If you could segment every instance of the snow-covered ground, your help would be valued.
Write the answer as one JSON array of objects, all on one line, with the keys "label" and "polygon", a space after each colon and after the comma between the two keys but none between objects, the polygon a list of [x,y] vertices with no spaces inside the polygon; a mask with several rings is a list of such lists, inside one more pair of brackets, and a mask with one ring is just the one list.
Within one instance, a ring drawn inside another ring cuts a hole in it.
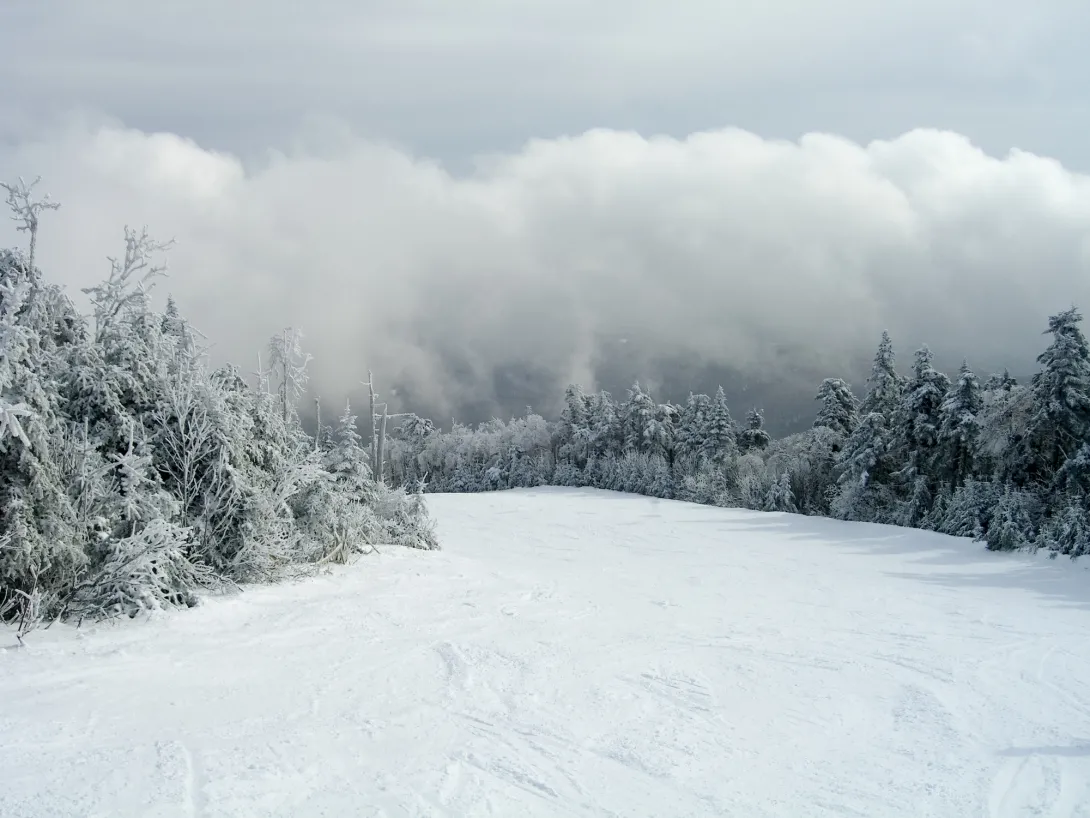
[{"label": "snow-covered ground", "polygon": [[5,816],[596,816],[984,816],[1090,816],[1090,571],[1065,559],[989,554],[969,541],[875,526],[711,508],[599,492],[544,490],[431,498],[445,552],[388,551],[322,577],[211,601],[198,609],[119,626],[59,627],[30,635],[28,649],[0,651],[0,815]]}]

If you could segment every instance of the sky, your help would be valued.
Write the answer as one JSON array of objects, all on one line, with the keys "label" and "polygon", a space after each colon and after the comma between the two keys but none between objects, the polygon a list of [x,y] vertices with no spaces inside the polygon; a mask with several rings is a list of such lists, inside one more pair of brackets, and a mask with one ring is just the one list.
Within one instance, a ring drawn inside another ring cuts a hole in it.
[{"label": "sky", "polygon": [[[102,277],[128,223],[176,240],[166,290],[214,344],[213,355],[253,368],[264,339],[289,323],[304,331],[317,391],[335,402],[357,391],[369,367],[397,408],[473,421],[533,407],[551,412],[568,380],[618,390],[637,377],[674,400],[725,381],[737,415],[756,402],[788,424],[787,405],[806,407],[822,377],[838,375],[860,382],[882,329],[890,329],[904,367],[925,340],[942,364],[1031,371],[1048,315],[1075,303],[1090,309],[1090,55],[1090,11],[1074,0],[886,0],[689,0],[681,4],[635,0],[430,1],[159,0],[8,0],[0,4],[0,75],[15,79],[0,85],[0,178],[36,177],[63,207],[43,223],[38,260],[48,276],[77,292]],[[10,226],[2,226],[0,244],[20,242]]]}]

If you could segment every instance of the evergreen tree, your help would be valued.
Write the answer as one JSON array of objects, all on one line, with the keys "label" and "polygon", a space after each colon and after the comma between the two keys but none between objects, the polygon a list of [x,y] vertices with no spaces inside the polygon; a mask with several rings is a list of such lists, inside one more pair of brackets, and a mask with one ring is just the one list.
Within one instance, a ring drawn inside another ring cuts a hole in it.
[{"label": "evergreen tree", "polygon": [[770,443],[770,437],[765,429],[763,416],[757,408],[753,408],[747,414],[747,425],[738,435],[738,448],[740,452],[745,453],[762,450]]},{"label": "evergreen tree", "polygon": [[628,398],[624,408],[623,427],[624,451],[635,453],[648,453],[654,448],[659,436],[656,424],[656,405],[651,396],[643,390],[638,381],[629,389]]},{"label": "evergreen tree", "polygon": [[[737,453],[736,433],[723,388],[720,386],[707,408],[705,433],[702,449],[703,456],[712,463],[723,464]],[[756,429],[763,431],[763,417]]]},{"label": "evergreen tree", "polygon": [[790,474],[785,471],[772,481],[764,500],[763,511],[797,513],[795,496],[791,486]]},{"label": "evergreen tree", "polygon": [[1037,359],[1043,369],[1032,377],[1033,411],[1025,437],[1026,453],[1026,474],[1021,476],[1031,482],[1047,482],[1060,468],[1067,457],[1073,455],[1090,434],[1090,348],[1079,326],[1083,316],[1073,307],[1050,318],[1048,331],[1052,336],[1052,342]]},{"label": "evergreen tree", "polygon": [[941,406],[938,436],[939,452],[938,459],[938,477],[954,489],[963,484],[974,472],[974,457],[978,446],[980,431],[979,414],[984,406],[979,382],[967,363],[963,361],[955,387],[949,391]]},{"label": "evergreen tree", "polygon": [[1008,369],[1005,368],[1001,373],[995,373],[990,376],[984,387],[985,391],[992,392],[1009,392],[1018,385],[1018,380],[1011,376]]},{"label": "evergreen tree", "polygon": [[895,355],[889,333],[884,331],[873,362],[871,374],[867,381],[868,390],[860,409],[860,414],[864,416],[873,413],[880,414],[890,419],[899,405],[903,383],[895,368]]},{"label": "evergreen tree", "polygon": [[[941,411],[949,389],[949,380],[945,375],[935,370],[932,364],[933,355],[925,344],[916,354],[911,377],[903,390],[900,404],[894,416],[897,454],[903,464],[899,476],[906,485],[913,486],[918,477],[923,477],[930,484],[939,467],[937,460],[941,422]],[[914,496],[922,496],[918,491],[912,489]]]},{"label": "evergreen tree", "polygon": [[838,490],[832,505],[833,514],[842,519],[882,523],[888,519],[891,500],[888,488],[892,473],[890,453],[891,436],[885,416],[877,411],[863,416],[838,456]]},{"label": "evergreen tree", "polygon": [[1090,553],[1090,517],[1082,501],[1077,498],[1071,498],[1042,528],[1035,543],[1035,547],[1047,549],[1052,552],[1051,556],[1066,555],[1073,559]]},{"label": "evergreen tree", "polygon": [[584,468],[588,457],[591,434],[589,420],[589,402],[581,387],[572,383],[566,389],[559,431],[559,453],[562,460],[580,469]]},{"label": "evergreen tree", "polygon": [[813,426],[817,428],[829,428],[845,440],[850,436],[858,423],[858,402],[847,383],[839,378],[826,378],[822,383],[815,399],[822,402]]},{"label": "evergreen tree", "polygon": [[1002,551],[1020,550],[1031,544],[1036,539],[1035,520],[1039,515],[1039,507],[1036,499],[1032,494],[1008,484],[1004,489],[995,507],[983,538],[989,550]]},{"label": "evergreen tree", "polygon": [[677,453],[680,458],[696,458],[703,454],[709,447],[708,441],[709,437],[708,418],[710,411],[711,400],[708,395],[690,393],[685,406],[680,413],[677,430]]}]

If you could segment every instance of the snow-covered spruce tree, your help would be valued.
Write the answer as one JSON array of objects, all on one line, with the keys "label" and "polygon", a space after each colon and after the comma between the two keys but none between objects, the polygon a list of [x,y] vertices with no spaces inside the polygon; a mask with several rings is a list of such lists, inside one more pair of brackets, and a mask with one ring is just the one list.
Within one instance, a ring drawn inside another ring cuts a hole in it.
[{"label": "snow-covered spruce tree", "polygon": [[815,399],[822,402],[813,425],[816,428],[822,427],[830,429],[842,439],[848,439],[858,422],[858,402],[847,382],[839,378],[827,378],[822,382]]},{"label": "snow-covered spruce tree", "polygon": [[561,484],[573,486],[582,484],[581,477],[587,463],[591,438],[588,398],[578,384],[571,384],[565,389],[564,405],[557,431],[557,453],[558,469],[563,468]]},{"label": "snow-covered spruce tree", "polygon": [[1067,555],[1073,559],[1090,554],[1090,516],[1080,498],[1070,498],[1068,502],[1058,510],[1054,509],[1052,518],[1043,524],[1037,538],[1034,543],[1034,548],[1043,548],[1052,552],[1050,556]]},{"label": "snow-covered spruce tree", "polygon": [[890,419],[899,405],[903,386],[903,379],[897,374],[895,366],[895,355],[889,333],[884,331],[872,365],[871,374],[867,380],[868,390],[861,404],[859,415],[863,416],[873,413],[878,413]]},{"label": "snow-covered spruce tree", "polygon": [[889,332],[883,332],[868,381],[868,391],[861,404],[859,421],[838,457],[838,490],[831,504],[833,515],[843,519],[876,522],[893,522],[895,496],[891,488],[892,476],[898,465],[895,447],[896,433],[893,427],[894,416],[900,404],[903,382],[895,368],[895,357]]},{"label": "snow-covered spruce tree", "polygon": [[1020,550],[1031,545],[1038,536],[1038,526],[1041,516],[1041,505],[1037,496],[1032,492],[1007,484],[1004,488],[992,512],[987,528],[982,537],[978,534],[978,539],[984,539],[989,550],[1004,551]]},{"label": "snow-covered spruce tree", "polygon": [[737,435],[737,445],[740,453],[758,452],[766,448],[771,439],[768,433],[764,428],[764,418],[759,409],[753,408],[747,413],[746,426]]},{"label": "snow-covered spruce tree", "polygon": [[899,405],[893,416],[893,457],[902,464],[895,477],[902,497],[900,517],[903,524],[916,528],[930,513],[933,493],[937,485],[937,475],[941,469],[939,446],[942,407],[949,388],[949,379],[932,367],[933,355],[925,344],[916,354],[912,374],[904,388]]},{"label": "snow-covered spruce tree", "polygon": [[951,494],[944,517],[937,530],[950,535],[982,539],[990,526],[993,514],[1003,490],[1003,486],[989,480],[968,479]]},{"label": "snow-covered spruce tree", "polygon": [[629,390],[628,399],[622,408],[624,451],[630,453],[664,454],[666,441],[665,431],[658,419],[658,407],[650,394],[643,390],[637,381]]},{"label": "snow-covered spruce tree", "polygon": [[838,490],[831,504],[832,515],[841,519],[871,522],[890,522],[894,497],[889,487],[892,479],[893,463],[890,456],[892,434],[885,415],[879,412],[872,412],[863,416],[837,458]]},{"label": "snow-covered spruce tree", "polygon": [[938,435],[937,478],[953,491],[974,473],[975,457],[979,445],[980,427],[979,415],[983,408],[980,384],[967,362],[962,362],[957,381],[947,394],[941,406]]},{"label": "snow-covered spruce tree", "polygon": [[1073,455],[1090,436],[1090,347],[1079,326],[1083,316],[1073,307],[1049,318],[1049,332],[1053,340],[1037,360],[1043,368],[1032,378],[1033,409],[1024,440],[1025,450],[1025,473],[1014,477],[1021,484],[1039,485],[1047,484],[1061,467],[1066,458]]},{"label": "snow-covered spruce tree", "polygon": [[791,474],[784,471],[771,484],[765,496],[762,508],[766,511],[795,513],[798,511],[795,501],[795,497],[791,485]]},{"label": "snow-covered spruce tree", "polygon": [[710,413],[711,399],[708,395],[690,393],[686,405],[680,410],[676,434],[676,455],[681,458],[699,458],[710,448],[714,448],[707,442],[710,436],[708,418]]},{"label": "snow-covered spruce tree", "polygon": [[1029,387],[1014,383],[1007,383],[997,386],[995,380],[991,379],[992,388],[983,390],[981,394],[982,408],[978,415],[979,431],[973,459],[973,471],[978,478],[997,479],[1000,483],[1013,482],[1024,482],[1028,470],[1026,436],[1030,420],[1034,413],[1033,392]]},{"label": "snow-covered spruce tree", "polygon": [[[706,415],[706,424],[701,453],[710,462],[721,468],[738,455],[737,431],[731,416],[723,388],[720,386],[708,405]],[[761,448],[760,442],[751,434],[745,439],[749,448]],[[763,431],[763,416],[755,429]],[[749,419],[750,429],[754,429],[752,413]]]}]

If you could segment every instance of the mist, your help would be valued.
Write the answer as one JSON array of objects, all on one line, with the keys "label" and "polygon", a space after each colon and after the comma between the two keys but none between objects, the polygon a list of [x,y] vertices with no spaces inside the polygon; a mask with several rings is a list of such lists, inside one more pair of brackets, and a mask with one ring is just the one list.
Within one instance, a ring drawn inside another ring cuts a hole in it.
[{"label": "mist", "polygon": [[[42,223],[38,259],[49,278],[77,292],[105,276],[108,256],[120,251],[122,225],[146,225],[156,237],[177,239],[158,298],[173,294],[183,312],[213,343],[213,358],[252,370],[268,337],[286,325],[301,328],[313,357],[312,386],[325,403],[358,394],[370,368],[393,409],[470,422],[522,412],[528,404],[545,413],[555,412],[567,382],[617,389],[637,378],[666,400],[728,380],[738,410],[755,403],[809,398],[822,377],[838,375],[860,383],[881,331],[888,328],[906,366],[913,348],[926,341],[948,368],[966,358],[982,373],[1001,366],[1030,371],[1048,315],[1073,304],[1090,304],[1090,180],[1053,160],[1018,150],[992,157],[956,133],[922,129],[864,144],[821,132],[782,142],[730,127],[677,138],[600,129],[565,138],[530,140],[517,151],[475,156],[468,172],[455,173],[436,160],[357,135],[335,122],[313,125],[284,150],[244,159],[172,134],[141,132],[109,119],[72,119],[0,151],[0,177],[43,175],[43,189],[63,204]],[[5,224],[0,241],[15,246],[23,239]]]}]

